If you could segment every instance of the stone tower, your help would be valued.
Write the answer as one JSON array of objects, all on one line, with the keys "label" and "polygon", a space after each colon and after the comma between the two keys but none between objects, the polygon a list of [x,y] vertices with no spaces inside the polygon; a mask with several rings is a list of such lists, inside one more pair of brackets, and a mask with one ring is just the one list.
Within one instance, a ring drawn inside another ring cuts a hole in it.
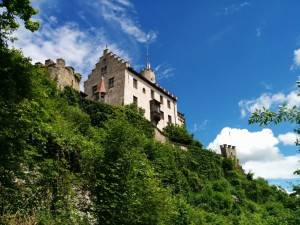
[{"label": "stone tower", "polygon": [[156,83],[156,76],[150,65],[150,63],[147,63],[146,69],[145,67],[141,72],[141,75],[147,79],[148,80],[152,82],[152,83]]},{"label": "stone tower", "polygon": [[229,145],[225,144],[221,145],[220,144],[221,154],[224,158],[232,159],[231,160],[237,161],[236,150],[236,146]]},{"label": "stone tower", "polygon": [[45,60],[45,64],[40,63],[36,63],[37,66],[43,67],[47,69],[49,73],[50,78],[56,82],[58,87],[58,88],[63,89],[67,86],[71,87],[79,92],[80,90],[80,85],[81,75],[78,73],[76,73],[73,67],[65,65],[65,60],[61,58],[58,58],[55,63],[53,60],[49,59]]}]

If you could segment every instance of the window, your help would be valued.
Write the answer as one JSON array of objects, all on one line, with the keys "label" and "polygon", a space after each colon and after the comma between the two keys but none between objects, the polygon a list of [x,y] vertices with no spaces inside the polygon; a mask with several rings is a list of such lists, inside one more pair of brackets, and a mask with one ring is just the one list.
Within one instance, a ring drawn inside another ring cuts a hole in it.
[{"label": "window", "polygon": [[162,120],[164,120],[164,112],[162,110],[161,113]]},{"label": "window", "polygon": [[100,99],[103,103],[105,100],[105,93],[101,93]]},{"label": "window", "polygon": [[133,96],[133,104],[138,105],[138,98],[135,96]]},{"label": "window", "polygon": [[92,95],[95,95],[97,90],[97,85],[94,85],[92,88]]},{"label": "window", "polygon": [[155,97],[154,96],[154,92],[155,91],[151,90],[151,98],[154,99]]},{"label": "window", "polygon": [[160,96],[160,103],[163,104],[163,96]]},{"label": "window", "polygon": [[105,66],[101,68],[101,73],[106,73],[107,71],[107,66]]},{"label": "window", "polygon": [[144,95],[146,92],[145,88],[144,87],[143,90],[142,88]]},{"label": "window", "polygon": [[109,89],[114,87],[114,77],[112,78],[110,78],[108,83],[108,87]]},{"label": "window", "polygon": [[171,104],[169,99],[167,102],[168,108],[171,108]]},{"label": "window", "polygon": [[168,117],[168,123],[172,123],[172,118],[169,114]]},{"label": "window", "polygon": [[137,89],[138,85],[138,83],[136,79],[134,77],[133,80],[133,87]]}]

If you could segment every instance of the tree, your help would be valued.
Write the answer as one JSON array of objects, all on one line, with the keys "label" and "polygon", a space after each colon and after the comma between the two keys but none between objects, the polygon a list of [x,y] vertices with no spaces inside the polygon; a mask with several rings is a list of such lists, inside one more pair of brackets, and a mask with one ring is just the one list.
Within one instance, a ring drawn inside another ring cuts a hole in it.
[{"label": "tree", "polygon": [[25,28],[31,31],[36,31],[39,27],[39,23],[36,21],[31,20],[32,16],[33,16],[38,13],[37,12],[30,4],[30,0],[4,0],[0,2],[0,37],[0,47],[6,46],[7,44],[7,40],[9,39],[9,35],[15,30],[18,29],[19,25],[17,20],[20,19],[24,22]]},{"label": "tree", "polygon": [[[285,103],[285,105],[279,107],[278,111],[276,112],[271,111],[264,108],[261,110],[257,110],[253,113],[249,119],[249,123],[252,124],[257,123],[260,125],[277,124],[281,123],[286,122],[293,124],[294,124],[298,127],[294,129],[294,133],[300,134],[300,112],[299,108],[295,106],[291,108],[292,107],[288,107]],[[295,171],[295,174],[300,175],[300,170],[296,170],[298,171]],[[299,139],[298,140],[297,138],[296,145],[300,145]],[[300,88],[300,81],[298,81],[297,84],[298,88]],[[299,188],[295,188],[295,191],[299,190]]]}]

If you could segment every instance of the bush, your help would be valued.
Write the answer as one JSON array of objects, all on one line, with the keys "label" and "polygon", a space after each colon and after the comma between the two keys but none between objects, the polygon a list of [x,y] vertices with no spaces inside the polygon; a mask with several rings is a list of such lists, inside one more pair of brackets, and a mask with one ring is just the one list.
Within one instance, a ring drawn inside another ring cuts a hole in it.
[{"label": "bush", "polygon": [[170,141],[181,144],[185,145],[189,145],[193,143],[193,135],[189,134],[185,127],[173,124],[169,124],[168,126],[163,129],[165,130],[163,130]]}]

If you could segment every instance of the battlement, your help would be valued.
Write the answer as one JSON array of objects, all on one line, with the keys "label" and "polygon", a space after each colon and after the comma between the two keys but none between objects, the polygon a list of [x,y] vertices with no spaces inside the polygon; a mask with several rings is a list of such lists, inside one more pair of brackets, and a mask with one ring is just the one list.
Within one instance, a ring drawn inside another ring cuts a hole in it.
[{"label": "battlement", "polygon": [[229,145],[225,144],[221,145],[220,144],[221,154],[224,158],[226,158],[230,159],[235,160],[237,159],[236,152],[236,146]]},{"label": "battlement", "polygon": [[46,59],[43,65],[41,62],[36,63],[37,66],[44,67],[47,69],[51,78],[52,79],[57,82],[57,84],[60,89],[64,89],[64,87],[69,86],[73,88],[78,91],[80,91],[80,84],[81,76],[80,74],[75,72],[74,68],[70,66],[66,66],[65,60],[61,58],[57,58],[55,63],[52,59]]}]

